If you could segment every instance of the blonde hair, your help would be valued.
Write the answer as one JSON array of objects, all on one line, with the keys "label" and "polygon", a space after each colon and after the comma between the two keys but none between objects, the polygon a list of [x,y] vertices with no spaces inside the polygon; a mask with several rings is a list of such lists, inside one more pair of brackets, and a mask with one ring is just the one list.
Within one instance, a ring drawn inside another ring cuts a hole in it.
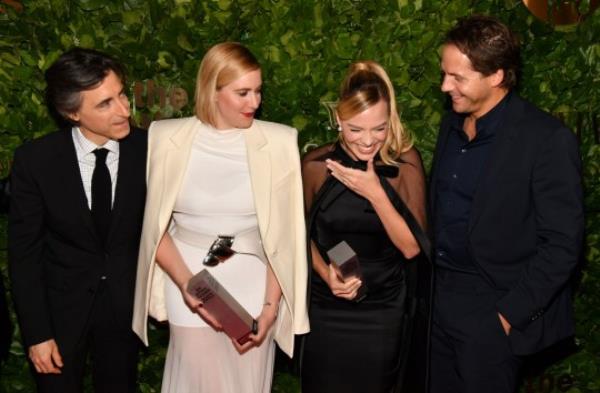
[{"label": "blonde hair", "polygon": [[245,47],[241,44],[236,42],[223,42],[215,45],[209,49],[203,58],[199,67],[196,80],[195,103],[195,116],[204,123],[216,126],[217,110],[215,96],[218,90],[249,72],[260,69],[260,65],[252,53]]},{"label": "blonde hair", "polygon": [[382,99],[388,104],[388,133],[379,154],[385,164],[398,165],[400,155],[410,149],[413,145],[412,135],[406,131],[401,122],[397,109],[393,86],[385,70],[377,63],[373,61],[359,61],[351,65],[341,86],[340,97],[335,110],[338,118],[345,121],[375,105]]}]

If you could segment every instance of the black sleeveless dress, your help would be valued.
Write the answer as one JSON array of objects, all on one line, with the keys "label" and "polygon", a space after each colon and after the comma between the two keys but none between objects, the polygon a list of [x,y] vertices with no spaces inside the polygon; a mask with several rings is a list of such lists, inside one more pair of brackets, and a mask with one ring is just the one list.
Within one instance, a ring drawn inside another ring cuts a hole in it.
[{"label": "black sleeveless dress", "polygon": [[[363,274],[363,284],[367,286],[368,294],[360,303],[335,297],[326,283],[313,271],[310,280],[310,299],[309,314],[311,329],[303,344],[302,369],[302,392],[307,393],[367,393],[390,392],[397,381],[403,351],[408,346],[402,342],[405,319],[407,288],[405,278],[405,265],[407,261],[389,238],[379,218],[368,201],[345,187],[330,176],[316,195],[310,210],[309,228],[310,238],[315,244],[324,260],[328,262],[327,251],[342,241],[346,241],[358,256]],[[366,163],[353,160],[338,144],[329,157],[351,167],[366,168]],[[410,215],[397,194],[385,179],[385,171],[378,170],[382,184],[393,204]],[[393,174],[397,168],[387,167]]]}]

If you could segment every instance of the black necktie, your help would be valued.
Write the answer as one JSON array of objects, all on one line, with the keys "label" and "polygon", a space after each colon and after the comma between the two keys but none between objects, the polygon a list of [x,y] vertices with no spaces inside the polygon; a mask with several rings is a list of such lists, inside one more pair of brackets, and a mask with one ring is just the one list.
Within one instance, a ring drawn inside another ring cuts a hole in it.
[{"label": "black necktie", "polygon": [[97,231],[102,242],[105,243],[110,223],[111,203],[112,195],[110,174],[106,162],[108,150],[104,148],[93,150],[96,157],[95,166],[92,177],[91,198],[92,196],[91,211],[92,215]]}]

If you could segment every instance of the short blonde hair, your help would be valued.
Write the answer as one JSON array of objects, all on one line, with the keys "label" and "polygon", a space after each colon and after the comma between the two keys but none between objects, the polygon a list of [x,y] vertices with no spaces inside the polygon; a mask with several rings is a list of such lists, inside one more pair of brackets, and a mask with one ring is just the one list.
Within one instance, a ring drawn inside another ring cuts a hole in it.
[{"label": "short blonde hair", "polygon": [[380,153],[382,161],[387,164],[397,165],[401,154],[413,147],[413,140],[411,134],[407,132],[401,123],[396,104],[394,88],[385,70],[377,63],[373,61],[359,61],[351,65],[341,86],[340,97],[335,110],[338,117],[345,121],[375,105],[381,100],[385,100],[388,106],[388,132]]},{"label": "short blonde hair", "polygon": [[199,67],[196,80],[195,103],[195,114],[198,119],[205,123],[215,126],[216,122],[217,110],[215,96],[218,90],[249,72],[260,69],[260,65],[254,55],[245,47],[241,44],[236,42],[223,42],[215,45],[209,49],[203,58]]}]

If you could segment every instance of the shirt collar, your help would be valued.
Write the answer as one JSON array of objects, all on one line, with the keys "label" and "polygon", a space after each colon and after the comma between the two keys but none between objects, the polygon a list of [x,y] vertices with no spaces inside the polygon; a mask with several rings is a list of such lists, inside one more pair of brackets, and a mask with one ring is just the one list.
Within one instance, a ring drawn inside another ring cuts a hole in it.
[{"label": "shirt collar", "polygon": [[[481,137],[482,136],[494,134],[503,118],[504,110],[513,93],[509,91],[500,101],[500,102],[476,121],[476,135]],[[467,115],[454,112],[454,116],[451,122],[452,127],[462,132],[464,121]]]},{"label": "shirt collar", "polygon": [[118,155],[120,149],[119,142],[109,139],[103,146],[99,146],[94,143],[86,138],[82,133],[79,127],[75,126],[72,129],[72,133],[74,141],[77,146],[77,151],[81,153],[82,156],[92,153],[95,149],[104,148]]}]

